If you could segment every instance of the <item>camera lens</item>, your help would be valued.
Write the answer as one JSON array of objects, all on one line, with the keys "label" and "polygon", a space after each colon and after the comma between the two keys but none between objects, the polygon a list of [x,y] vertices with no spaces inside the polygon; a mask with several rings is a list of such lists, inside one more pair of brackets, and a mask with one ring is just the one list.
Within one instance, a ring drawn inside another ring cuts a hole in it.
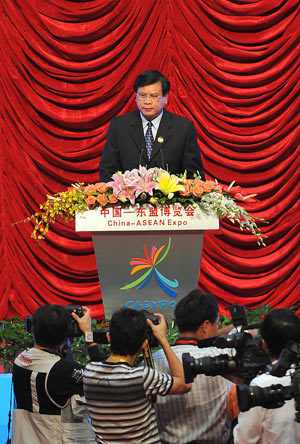
[{"label": "camera lens", "polygon": [[204,374],[208,376],[213,376],[225,374],[236,369],[236,363],[234,358],[230,358],[225,354],[214,357],[208,357],[196,358],[192,357],[189,353],[184,353],[182,356],[182,360],[184,369],[185,377],[186,382],[192,382],[198,374]]},{"label": "camera lens", "polygon": [[243,412],[247,411],[253,407],[257,406],[261,406],[269,409],[281,407],[287,399],[291,399],[293,396],[293,390],[292,386],[283,386],[279,384],[268,387],[248,386],[243,384],[237,386],[237,397],[240,411]]}]

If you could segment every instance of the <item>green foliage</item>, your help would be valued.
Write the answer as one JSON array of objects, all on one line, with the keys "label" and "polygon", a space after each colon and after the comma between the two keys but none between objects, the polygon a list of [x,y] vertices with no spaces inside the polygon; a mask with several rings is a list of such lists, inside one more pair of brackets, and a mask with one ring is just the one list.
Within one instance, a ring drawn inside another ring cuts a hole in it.
[{"label": "green foliage", "polygon": [[0,365],[4,366],[4,372],[10,372],[12,369],[13,362],[16,356],[23,350],[33,345],[33,338],[32,334],[25,331],[24,326],[24,321],[17,317],[12,318],[3,320],[0,327],[0,342],[1,346],[0,359]]},{"label": "green foliage", "polygon": [[231,318],[224,313],[223,312],[220,316],[219,323],[219,328],[222,328],[231,324],[232,324],[232,322]]},{"label": "green foliage", "polygon": [[179,332],[178,327],[174,320],[170,320],[172,321],[168,321],[168,330],[167,334],[168,342],[172,345],[178,337],[179,336]]},{"label": "green foliage", "polygon": [[259,322],[261,322],[266,314],[270,311],[270,306],[269,304],[267,305],[264,304],[254,309],[251,309],[247,311],[248,319],[249,324]]}]

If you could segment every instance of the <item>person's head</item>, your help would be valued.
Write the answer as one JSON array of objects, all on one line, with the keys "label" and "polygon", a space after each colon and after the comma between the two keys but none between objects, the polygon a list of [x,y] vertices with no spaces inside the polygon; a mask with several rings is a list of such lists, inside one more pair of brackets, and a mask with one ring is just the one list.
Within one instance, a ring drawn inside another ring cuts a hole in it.
[{"label": "person's head", "polygon": [[216,335],[218,327],[219,311],[217,303],[213,295],[209,294],[204,294],[198,289],[192,291],[186,296],[179,301],[175,309],[175,320],[178,326],[180,333],[190,332],[200,334],[198,339],[211,337]]},{"label": "person's head", "polygon": [[265,317],[260,328],[262,339],[267,347],[267,351],[272,358],[277,359],[279,356],[282,350],[290,340],[299,341],[300,339],[300,318],[288,309],[272,309]]},{"label": "person's head", "polygon": [[122,308],[113,314],[109,327],[109,336],[111,352],[116,355],[127,356],[127,355],[134,356],[142,347],[148,335],[148,325],[145,316],[142,312],[128,308]]},{"label": "person's head", "polygon": [[56,347],[63,343],[71,329],[72,320],[70,314],[61,305],[47,305],[38,308],[33,315],[32,326],[33,335],[34,335],[35,344],[43,347],[47,347],[51,348]]},{"label": "person's head", "polygon": [[163,74],[156,70],[149,70],[140,74],[136,79],[134,85],[134,90],[136,93],[136,101],[138,108],[145,118],[150,121],[156,118],[162,111],[167,101],[170,88],[170,84],[167,78]]}]

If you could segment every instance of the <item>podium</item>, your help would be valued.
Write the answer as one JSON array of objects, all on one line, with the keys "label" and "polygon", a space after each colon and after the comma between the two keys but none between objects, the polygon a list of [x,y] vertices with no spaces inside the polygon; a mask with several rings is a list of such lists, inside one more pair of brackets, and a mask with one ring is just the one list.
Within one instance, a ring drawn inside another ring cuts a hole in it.
[{"label": "podium", "polygon": [[199,209],[191,206],[184,208],[178,204],[169,206],[155,207],[149,206],[105,207],[76,214],[75,228],[77,232],[85,231],[92,232],[98,272],[106,318],[110,318],[113,312],[119,309],[123,306],[140,310],[144,309],[154,312],[163,313],[167,319],[174,319],[173,312],[177,302],[190,291],[197,287],[203,240],[204,231],[219,231],[219,217],[213,213],[208,215]]}]

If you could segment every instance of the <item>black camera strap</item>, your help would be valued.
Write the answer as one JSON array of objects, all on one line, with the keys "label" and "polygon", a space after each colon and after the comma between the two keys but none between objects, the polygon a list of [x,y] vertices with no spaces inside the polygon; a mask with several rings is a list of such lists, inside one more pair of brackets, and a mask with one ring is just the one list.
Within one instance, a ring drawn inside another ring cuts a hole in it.
[{"label": "black camera strap", "polygon": [[[143,350],[143,356],[145,365],[153,369],[155,368],[153,358],[151,349],[148,343]],[[152,405],[155,405],[157,397],[156,395],[151,395],[151,401]]]},{"label": "black camera strap", "polygon": [[154,369],[154,363],[150,346],[147,344],[143,350],[143,356],[145,365]]}]

